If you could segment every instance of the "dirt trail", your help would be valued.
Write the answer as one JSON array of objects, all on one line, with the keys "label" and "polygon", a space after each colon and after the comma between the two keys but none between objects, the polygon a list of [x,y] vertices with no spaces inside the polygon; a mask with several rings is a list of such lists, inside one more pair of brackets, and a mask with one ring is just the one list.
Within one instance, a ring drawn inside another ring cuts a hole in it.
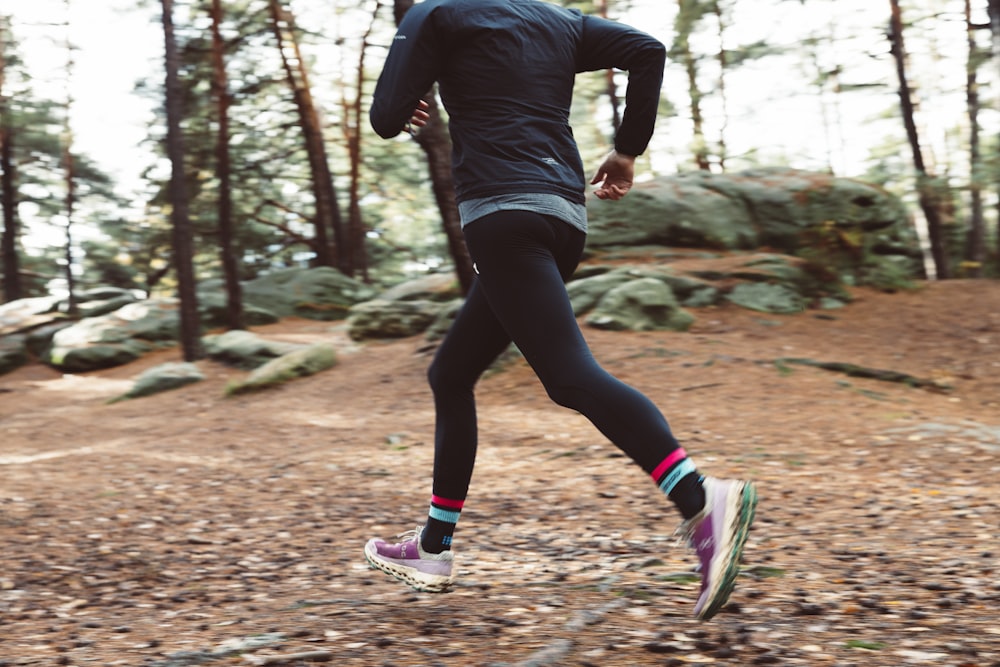
[{"label": "dirt trail", "polygon": [[[695,559],[671,537],[678,519],[650,482],[579,416],[551,404],[523,361],[486,377],[479,390],[482,443],[473,489],[456,536],[460,578],[452,593],[417,595],[364,566],[360,547],[368,536],[400,533],[422,521],[428,500],[433,416],[424,376],[429,357],[422,338],[354,346],[338,324],[290,320],[254,331],[295,341],[331,340],[341,352],[337,368],[272,391],[225,399],[224,384],[241,372],[200,361],[208,380],[161,396],[109,405],[143,368],[177,358],[176,350],[159,353],[127,367],[70,377],[32,365],[0,379],[0,665],[184,665],[311,664],[306,657],[347,665],[959,665],[1000,666],[1000,282],[954,281],[893,295],[859,291],[848,309],[776,317],[728,307],[698,311],[696,328],[686,334],[585,332],[602,364],[656,401],[702,470],[716,476],[749,475],[759,484],[761,502],[740,581],[729,608],[705,625],[689,617],[698,586],[691,574]],[[806,367],[774,365],[781,357],[802,357],[899,371],[952,386],[944,393]]]}]

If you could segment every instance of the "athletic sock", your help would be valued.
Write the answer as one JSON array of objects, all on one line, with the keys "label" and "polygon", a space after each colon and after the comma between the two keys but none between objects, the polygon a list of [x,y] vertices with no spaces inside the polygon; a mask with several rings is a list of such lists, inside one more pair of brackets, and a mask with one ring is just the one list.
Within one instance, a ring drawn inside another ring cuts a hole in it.
[{"label": "athletic sock", "polygon": [[420,544],[424,551],[435,554],[451,549],[452,539],[465,500],[454,500],[432,495],[428,516],[428,520],[421,536]]},{"label": "athletic sock", "polygon": [[697,515],[703,508],[705,504],[705,494],[702,484],[702,478],[683,448],[678,448],[669,454],[654,470],[651,474],[652,478],[663,492],[674,502],[685,519],[690,519]]}]

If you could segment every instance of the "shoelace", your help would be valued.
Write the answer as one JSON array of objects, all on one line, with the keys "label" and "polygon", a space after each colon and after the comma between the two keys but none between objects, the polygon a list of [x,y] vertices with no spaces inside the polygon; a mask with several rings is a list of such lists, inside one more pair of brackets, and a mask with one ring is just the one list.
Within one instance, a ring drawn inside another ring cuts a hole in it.
[{"label": "shoelace", "polygon": [[423,530],[423,526],[418,526],[414,529],[408,530],[395,536],[403,542],[411,540],[418,540],[422,534]]}]

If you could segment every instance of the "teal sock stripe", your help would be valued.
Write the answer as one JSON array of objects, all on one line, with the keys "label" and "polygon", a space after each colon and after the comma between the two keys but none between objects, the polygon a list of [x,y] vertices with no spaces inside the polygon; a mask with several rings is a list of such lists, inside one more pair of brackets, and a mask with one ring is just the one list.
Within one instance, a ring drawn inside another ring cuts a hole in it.
[{"label": "teal sock stripe", "polygon": [[429,517],[446,523],[457,524],[460,517],[460,512],[443,509],[431,505],[429,511]]},{"label": "teal sock stripe", "polygon": [[689,458],[685,458],[671,469],[671,470],[658,486],[665,494],[669,495],[670,493],[680,480],[689,474],[696,472],[696,468],[693,462]]}]

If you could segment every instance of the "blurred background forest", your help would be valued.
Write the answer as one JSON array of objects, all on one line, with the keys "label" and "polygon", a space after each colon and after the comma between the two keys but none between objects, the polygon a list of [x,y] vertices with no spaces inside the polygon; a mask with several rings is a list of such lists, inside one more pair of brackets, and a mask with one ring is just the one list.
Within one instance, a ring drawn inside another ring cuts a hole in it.
[{"label": "blurred background forest", "polygon": [[[470,278],[447,172],[448,138],[443,110],[436,106],[434,122],[417,136],[379,141],[366,122],[370,95],[398,22],[413,0],[176,0],[94,3],[77,0],[5,0],[0,7],[0,178],[2,182],[2,272],[4,301],[106,285],[163,295],[183,294],[198,280],[225,278],[229,288],[276,268],[325,265],[377,286],[429,271],[454,271],[463,286]],[[756,166],[788,166],[872,181],[905,198],[928,244],[928,270],[939,278],[1000,275],[997,240],[1000,211],[1000,0],[603,0],[563,4],[637,25],[667,44],[669,51],[659,124],[640,166],[646,176],[693,170],[729,172]],[[586,164],[593,165],[610,146],[624,99],[625,73],[597,72],[580,75],[572,120]]]}]

